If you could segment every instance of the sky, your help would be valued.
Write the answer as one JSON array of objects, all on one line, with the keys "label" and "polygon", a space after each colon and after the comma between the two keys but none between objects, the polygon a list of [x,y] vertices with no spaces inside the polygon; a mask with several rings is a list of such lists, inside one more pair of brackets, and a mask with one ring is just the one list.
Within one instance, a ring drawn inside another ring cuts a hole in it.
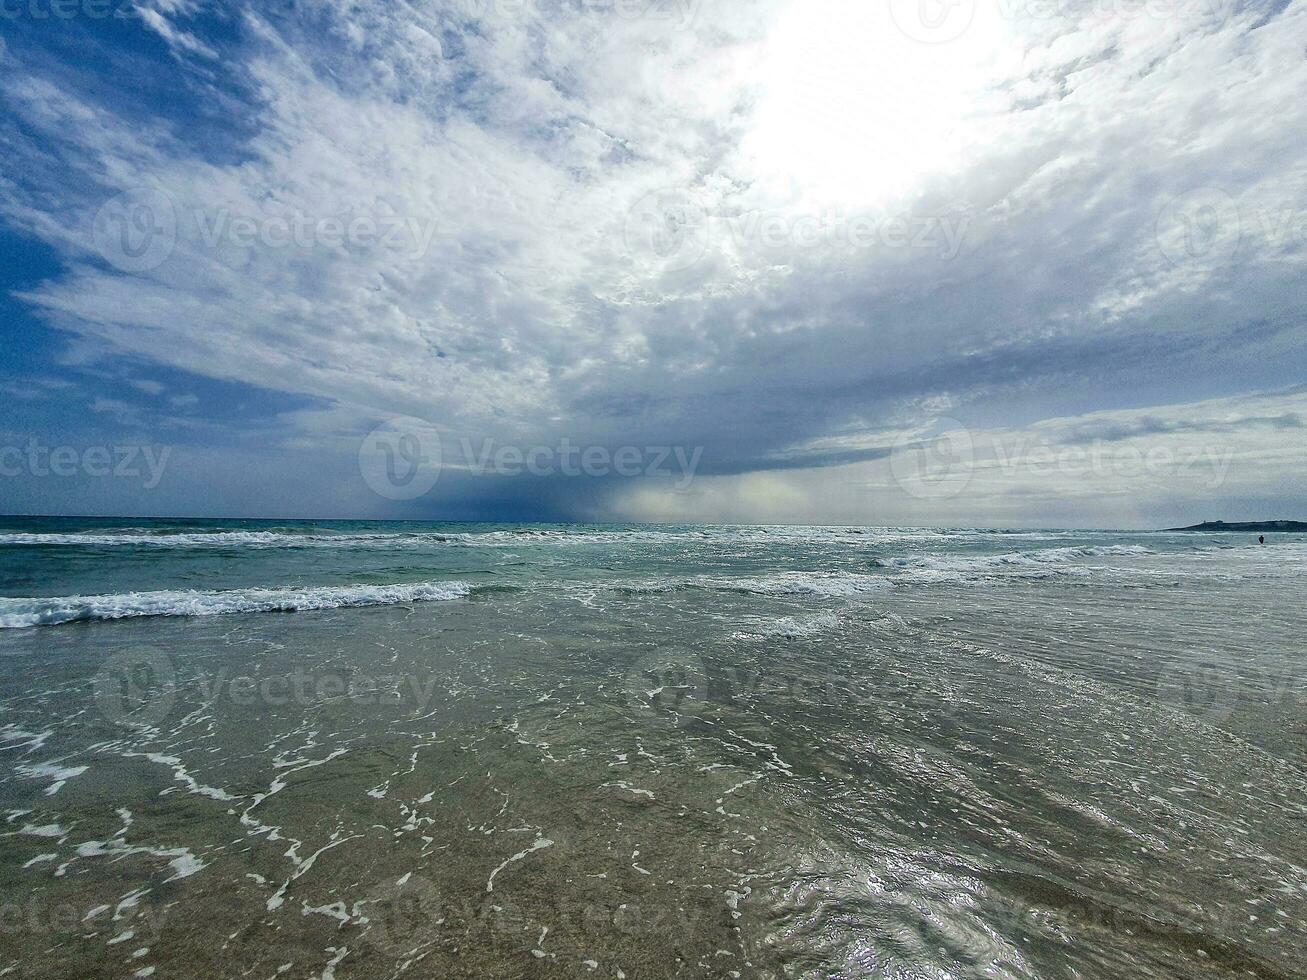
[{"label": "sky", "polygon": [[1307,518],[1307,2],[1209,0],[793,0],[478,0],[212,4],[201,0],[4,0],[0,27],[0,513],[103,515],[893,524],[998,527],[1166,527],[1213,519]]}]

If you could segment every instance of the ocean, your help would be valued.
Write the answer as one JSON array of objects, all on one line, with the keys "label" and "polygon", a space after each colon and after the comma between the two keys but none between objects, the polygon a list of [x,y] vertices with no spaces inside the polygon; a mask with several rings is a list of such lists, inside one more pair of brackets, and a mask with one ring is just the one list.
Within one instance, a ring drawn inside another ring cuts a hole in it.
[{"label": "ocean", "polygon": [[1307,975],[1307,688],[1303,680],[1307,536],[1230,534],[849,527],[561,525],[3,518],[0,535],[0,977],[596,977],[1299,977]]}]

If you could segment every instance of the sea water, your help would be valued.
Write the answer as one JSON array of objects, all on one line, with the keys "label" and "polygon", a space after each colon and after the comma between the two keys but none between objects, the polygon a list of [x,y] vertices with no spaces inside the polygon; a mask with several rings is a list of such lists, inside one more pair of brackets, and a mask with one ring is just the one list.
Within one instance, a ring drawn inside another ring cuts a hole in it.
[{"label": "sea water", "polygon": [[1217,534],[881,528],[5,519],[0,533],[0,974],[28,977],[1055,977],[1307,975],[1307,690],[1302,679],[1307,537]]}]

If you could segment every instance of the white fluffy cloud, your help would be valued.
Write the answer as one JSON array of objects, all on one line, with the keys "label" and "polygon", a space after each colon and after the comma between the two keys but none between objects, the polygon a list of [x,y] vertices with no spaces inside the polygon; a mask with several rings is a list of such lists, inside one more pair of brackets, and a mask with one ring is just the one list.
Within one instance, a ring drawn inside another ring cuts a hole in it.
[{"label": "white fluffy cloud", "polygon": [[[5,100],[22,127],[6,129],[5,219],[59,249],[67,271],[21,297],[57,325],[104,349],[207,375],[325,399],[337,434],[390,413],[422,416],[449,430],[527,445],[565,437],[579,443],[704,446],[703,469],[734,489],[715,496],[665,498],[660,486],[625,487],[598,510],[639,515],[821,517],[849,459],[874,455],[945,411],[978,431],[1014,430],[1049,419],[1180,404],[1282,386],[1284,363],[1304,365],[1303,300],[1307,6],[1295,1],[1277,12],[1232,6],[976,4],[970,28],[945,43],[922,44],[905,32],[899,3],[463,2],[323,5],[310,22],[250,11],[227,41],[202,36],[193,4],[154,4],[141,17],[200,78],[232,78],[242,96],[204,81],[246,128],[223,152],[188,137],[186,121],[161,110],[150,124],[49,78],[38,60],[13,51],[4,66]],[[903,515],[977,521],[1010,509],[992,493],[949,504],[901,500]],[[335,441],[309,422],[298,437]],[[811,466],[801,480],[780,467]]]}]

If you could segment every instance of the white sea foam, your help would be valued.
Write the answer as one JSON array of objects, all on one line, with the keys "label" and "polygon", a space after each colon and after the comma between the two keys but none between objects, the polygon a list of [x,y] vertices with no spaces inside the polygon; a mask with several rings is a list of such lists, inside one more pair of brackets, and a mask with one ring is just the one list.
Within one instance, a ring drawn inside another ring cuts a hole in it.
[{"label": "white sea foam", "polygon": [[450,581],[389,585],[361,585],[303,588],[265,589],[259,588],[223,591],[154,591],[92,596],[74,596],[43,598],[0,598],[0,628],[20,628],[88,620],[102,620],[149,616],[200,616],[255,612],[306,611],[347,607],[374,606],[455,599],[467,596],[472,589],[464,582]]},{"label": "white sea foam", "polygon": [[826,598],[846,598],[900,586],[987,581],[1004,578],[1040,578],[1089,574],[1090,566],[1083,559],[1118,557],[1132,558],[1152,554],[1148,548],[1134,545],[1069,547],[989,555],[921,555],[880,560],[881,571],[876,573],[787,571],[758,576],[731,577],[703,576],[674,583],[628,583],[622,587],[631,593],[664,591],[687,587],[733,591],[780,597],[811,595]]},{"label": "white sea foam", "polygon": [[823,612],[811,616],[795,617],[783,617],[747,623],[747,627],[732,634],[734,639],[755,640],[770,638],[801,638],[819,635],[834,629],[840,624],[838,618],[833,612]]},{"label": "white sea foam", "polygon": [[1047,577],[1080,573],[1091,566],[1084,564],[1084,559],[1117,557],[1130,558],[1153,554],[1148,548],[1137,545],[1109,545],[1068,547],[987,555],[921,555],[883,560],[882,565],[896,582],[963,581],[1007,577]]},{"label": "white sea foam", "polygon": [[0,533],[0,545],[21,546],[192,548],[264,549],[310,548],[379,548],[482,544],[493,546],[532,540],[516,536],[516,532],[452,533],[377,533],[349,534],[254,531],[147,533],[126,531],[109,533]]},{"label": "white sea foam", "polygon": [[530,529],[517,529],[506,531],[467,532],[335,533],[252,531],[150,533],[127,531],[108,533],[0,533],[0,545],[54,547],[95,547],[200,548],[255,549],[333,548],[507,547],[537,544],[610,544],[703,541],[706,535],[648,531],[610,532],[571,532]]},{"label": "white sea foam", "polygon": [[62,767],[52,763],[20,764],[17,771],[23,776],[34,779],[49,779],[52,783],[43,791],[47,796],[56,794],[64,786],[67,781],[88,772],[89,766]]},{"label": "white sea foam", "polygon": [[231,531],[152,532],[139,528],[125,528],[107,531],[33,533],[29,532],[0,532],[0,545],[27,546],[199,548],[331,548],[510,547],[536,545],[720,544],[864,547],[958,540],[1009,540],[1015,538],[1059,539],[1066,535],[1058,532],[1020,532],[947,531],[934,529],[795,527],[716,527],[709,529],[664,528],[572,529],[524,527],[502,530],[466,532],[407,531],[348,533],[243,530]]},{"label": "white sea foam", "polygon": [[762,576],[734,578],[706,577],[687,583],[696,586],[731,591],[740,591],[769,596],[785,596],[814,595],[826,597],[847,597],[890,587],[892,583],[883,576],[848,573],[824,573],[789,571]]},{"label": "white sea foam", "polygon": [[440,539],[441,535],[418,535],[386,534],[364,535],[296,533],[253,531],[166,533],[143,533],[126,531],[111,533],[0,533],[0,545],[23,546],[141,547],[177,548],[186,547],[245,547],[268,548],[354,546],[373,544],[390,545],[417,539]]},{"label": "white sea foam", "polygon": [[896,560],[906,567],[918,566],[947,565],[961,567],[1006,567],[1072,563],[1084,558],[1107,557],[1131,557],[1151,554],[1151,550],[1141,545],[1087,545],[1016,552],[979,556],[954,555],[940,556],[922,556]]}]

